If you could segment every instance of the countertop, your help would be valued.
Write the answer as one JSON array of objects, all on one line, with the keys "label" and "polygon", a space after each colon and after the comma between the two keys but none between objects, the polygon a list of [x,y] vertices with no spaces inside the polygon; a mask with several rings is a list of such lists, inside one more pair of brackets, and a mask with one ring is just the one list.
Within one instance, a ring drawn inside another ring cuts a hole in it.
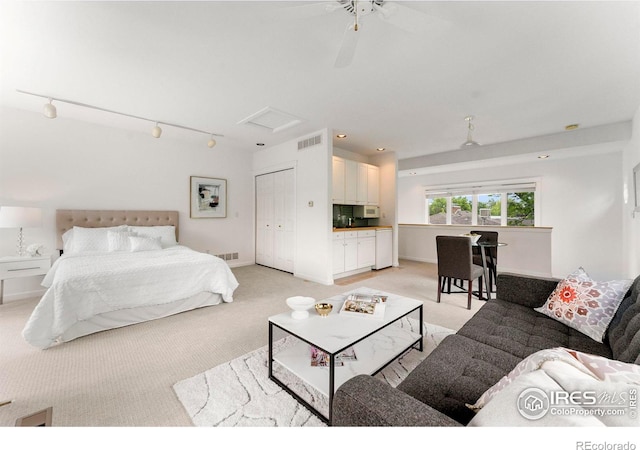
[{"label": "countertop", "polygon": [[333,232],[355,231],[359,231],[383,229],[391,229],[394,227],[390,226],[367,226],[365,227],[358,227],[338,228],[334,227]]}]

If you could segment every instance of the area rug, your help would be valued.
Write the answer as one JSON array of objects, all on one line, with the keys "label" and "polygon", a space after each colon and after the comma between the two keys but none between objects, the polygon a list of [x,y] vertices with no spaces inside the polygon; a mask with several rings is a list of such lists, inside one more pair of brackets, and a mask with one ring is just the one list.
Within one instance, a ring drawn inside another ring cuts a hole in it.
[{"label": "area rug", "polygon": [[[326,425],[279,386],[268,378],[268,348],[265,346],[235,359],[187,379],[177,382],[173,388],[195,426],[210,427],[318,427]],[[412,349],[375,376],[395,387],[447,336],[455,331],[439,326],[425,323],[424,352]],[[320,411],[328,411],[328,399],[282,368],[275,367],[276,375],[302,397]],[[284,338],[275,343],[275,352],[293,343],[293,338]],[[416,321],[406,320],[401,326],[416,327]]]}]

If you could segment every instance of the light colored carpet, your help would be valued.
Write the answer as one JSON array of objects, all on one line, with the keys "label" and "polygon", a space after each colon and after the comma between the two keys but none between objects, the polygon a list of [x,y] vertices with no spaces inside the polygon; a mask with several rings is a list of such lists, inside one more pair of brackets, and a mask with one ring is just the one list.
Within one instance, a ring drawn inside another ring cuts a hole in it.
[{"label": "light colored carpet", "polygon": [[[178,397],[196,426],[210,427],[239,426],[263,427],[284,426],[325,426],[324,423],[268,377],[268,349],[265,345],[259,349],[175,384],[174,389]],[[378,373],[376,377],[395,387],[447,336],[455,331],[430,324],[425,324],[424,348],[422,352],[413,349]],[[294,391],[326,416],[328,412],[328,398],[289,372],[274,364],[275,375]],[[295,338],[287,337],[274,343],[274,353],[297,342]],[[322,371],[327,369],[318,367],[317,370]]]},{"label": "light colored carpet", "polygon": [[[234,295],[234,302],[200,309],[153,321],[90,335],[44,351],[32,347],[23,340],[21,332],[38,299],[8,301],[0,307],[0,400],[11,399],[13,404],[0,407],[0,426],[13,426],[18,417],[53,406],[53,426],[194,426],[172,388],[176,382],[193,376],[268,344],[267,317],[289,310],[284,301],[289,296],[302,295],[322,299],[359,287],[358,282],[348,286],[327,286],[303,280],[273,269],[253,265],[232,269],[240,284]],[[424,301],[424,321],[455,330],[460,328],[484,302],[474,298],[471,311],[466,310],[466,297],[462,294],[443,295],[442,303],[436,304],[436,265],[401,260],[401,267],[381,270],[366,281],[366,286]]]}]

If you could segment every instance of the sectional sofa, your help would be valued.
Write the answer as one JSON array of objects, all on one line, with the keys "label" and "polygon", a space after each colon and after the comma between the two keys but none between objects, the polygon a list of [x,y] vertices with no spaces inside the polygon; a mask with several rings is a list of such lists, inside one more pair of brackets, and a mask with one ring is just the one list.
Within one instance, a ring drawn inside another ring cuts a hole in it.
[{"label": "sectional sofa", "polygon": [[[360,375],[343,384],[335,394],[333,406],[333,426],[447,426],[521,424],[528,423],[521,416],[517,419],[524,422],[504,423],[506,417],[513,418],[517,397],[502,405],[496,401],[491,415],[480,420],[478,411],[472,407],[484,393],[505,378],[517,366],[545,349],[562,348],[625,363],[624,367],[635,370],[640,361],[640,277],[636,278],[626,292],[607,328],[601,343],[580,331],[534,309],[543,307],[561,280],[502,273],[498,275],[496,299],[490,300],[455,334],[449,336],[395,388],[370,376]],[[534,378],[529,378],[524,386],[535,385]],[[574,380],[590,381],[579,374]],[[560,424],[572,424],[560,419]],[[508,416],[501,416],[506,409]]]}]

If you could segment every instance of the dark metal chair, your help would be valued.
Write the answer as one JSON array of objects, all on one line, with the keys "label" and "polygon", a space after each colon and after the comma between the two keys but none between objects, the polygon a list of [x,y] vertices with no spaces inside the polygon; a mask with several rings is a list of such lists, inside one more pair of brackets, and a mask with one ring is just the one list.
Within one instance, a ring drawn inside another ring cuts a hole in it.
[{"label": "dark metal chair", "polygon": [[[496,247],[485,248],[485,252],[489,279],[489,286],[491,286],[492,292],[497,276],[497,254],[498,248]],[[484,231],[476,230],[474,231],[470,231],[470,234],[477,234],[482,235],[477,242],[488,242],[498,244],[498,232],[494,231]],[[482,265],[482,258],[479,247],[475,246],[473,248],[473,262],[478,265]]]},{"label": "dark metal chair", "polygon": [[467,309],[471,309],[471,301],[473,293],[473,279],[479,279],[479,288],[478,292],[479,298],[482,298],[482,287],[483,267],[473,263],[472,246],[471,241],[468,237],[462,236],[436,236],[438,267],[438,285],[437,302],[439,303],[445,282],[449,281],[448,294],[452,293],[450,283],[452,279],[456,280],[467,280],[469,289],[457,292],[467,292],[468,296],[468,302]]}]

